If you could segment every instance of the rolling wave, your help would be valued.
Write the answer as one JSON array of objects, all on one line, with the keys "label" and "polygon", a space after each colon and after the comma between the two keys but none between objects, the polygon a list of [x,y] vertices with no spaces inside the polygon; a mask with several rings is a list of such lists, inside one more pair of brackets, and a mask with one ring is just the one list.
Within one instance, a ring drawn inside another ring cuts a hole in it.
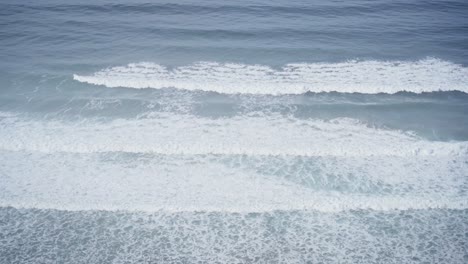
[{"label": "rolling wave", "polygon": [[269,94],[273,95],[330,92],[374,94],[383,93],[392,94],[404,91],[415,93],[446,91],[459,91],[468,93],[468,69],[460,65],[434,58],[428,58],[420,61],[350,61],[338,63],[304,63],[288,64],[279,69],[272,68],[264,65],[251,65],[228,63],[206,62],[200,62],[190,65],[171,68],[159,64],[146,62],[132,63],[125,66],[114,67],[101,70],[91,75],[73,75],[74,80],[95,85],[103,85],[108,87],[145,88],[152,88],[159,89],[171,87],[184,90],[214,92],[228,94]]}]

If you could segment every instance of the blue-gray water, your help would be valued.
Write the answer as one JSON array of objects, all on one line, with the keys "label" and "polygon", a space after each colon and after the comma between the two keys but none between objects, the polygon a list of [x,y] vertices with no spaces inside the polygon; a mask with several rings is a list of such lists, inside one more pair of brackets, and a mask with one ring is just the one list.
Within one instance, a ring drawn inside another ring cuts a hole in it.
[{"label": "blue-gray water", "polygon": [[467,263],[468,259],[468,1],[392,1],[388,0],[312,1],[259,0],[223,1],[49,1],[5,1],[0,2],[0,263]]}]

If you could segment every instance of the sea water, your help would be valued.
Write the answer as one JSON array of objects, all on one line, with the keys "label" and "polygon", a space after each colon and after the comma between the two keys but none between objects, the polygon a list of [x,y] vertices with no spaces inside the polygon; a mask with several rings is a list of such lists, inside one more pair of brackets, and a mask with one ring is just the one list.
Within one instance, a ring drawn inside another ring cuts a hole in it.
[{"label": "sea water", "polygon": [[297,0],[183,1],[74,1],[2,1],[0,5],[0,263],[468,263],[468,2],[462,0],[444,1],[392,1],[388,0],[312,1]]}]

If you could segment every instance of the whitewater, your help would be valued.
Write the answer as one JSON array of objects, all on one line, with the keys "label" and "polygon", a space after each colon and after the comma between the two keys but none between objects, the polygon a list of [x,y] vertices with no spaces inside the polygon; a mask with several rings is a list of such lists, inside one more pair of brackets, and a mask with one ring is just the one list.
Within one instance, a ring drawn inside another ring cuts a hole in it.
[{"label": "whitewater", "polygon": [[205,0],[193,1],[96,0],[91,2],[47,0],[41,1],[0,1],[0,263],[115,263],[468,263],[468,72],[467,25],[468,3],[464,1],[368,1],[242,0],[231,2]]},{"label": "whitewater", "polygon": [[467,92],[468,74],[468,69],[460,65],[434,58],[426,59],[412,62],[406,61],[350,61],[338,63],[298,63],[288,64],[278,69],[273,68],[263,65],[249,65],[232,63],[200,62],[185,66],[181,66],[169,69],[163,65],[148,62],[136,63],[104,69],[91,75],[73,75],[74,80],[82,82],[110,87],[149,88],[161,89],[171,87],[193,91],[197,90],[230,94],[270,94],[274,95],[328,92],[357,93],[367,94],[409,92],[416,93],[446,91],[458,91]]}]

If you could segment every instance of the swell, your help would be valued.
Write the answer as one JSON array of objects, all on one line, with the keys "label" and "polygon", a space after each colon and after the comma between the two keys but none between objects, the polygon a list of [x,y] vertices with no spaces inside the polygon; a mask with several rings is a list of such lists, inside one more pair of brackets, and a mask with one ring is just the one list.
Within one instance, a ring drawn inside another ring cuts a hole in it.
[{"label": "swell", "polygon": [[269,94],[274,95],[330,92],[376,94],[383,93],[391,94],[402,92],[422,93],[426,92],[455,91],[468,92],[468,69],[460,65],[434,58],[428,58],[423,60],[415,61],[350,61],[338,63],[304,63],[288,64],[279,69],[275,69],[264,65],[250,65],[229,63],[201,62],[190,65],[171,68],[156,63],[132,63],[125,66],[107,68],[90,75],[73,75],[74,79],[81,82],[110,87],[145,88],[152,88],[159,89],[171,87],[186,90],[197,90],[229,94]]},{"label": "swell", "polygon": [[290,3],[288,5],[271,3],[265,4],[240,3],[236,5],[217,4],[211,3],[208,5],[200,3],[194,4],[184,3],[147,3],[147,2],[127,4],[51,4],[32,5],[14,4],[8,4],[9,8],[31,9],[36,11],[59,12],[87,12],[93,14],[105,13],[120,14],[125,13],[140,14],[177,15],[206,14],[215,13],[260,15],[264,16],[279,15],[311,15],[317,17],[328,17],[332,14],[342,16],[350,16],[363,15],[371,13],[374,14],[376,9],[382,12],[398,12],[411,13],[425,11],[442,10],[445,12],[458,12],[468,6],[462,1],[435,1],[429,6],[418,3],[387,3],[383,2],[369,3],[365,5],[353,4],[315,3],[313,6]]}]

